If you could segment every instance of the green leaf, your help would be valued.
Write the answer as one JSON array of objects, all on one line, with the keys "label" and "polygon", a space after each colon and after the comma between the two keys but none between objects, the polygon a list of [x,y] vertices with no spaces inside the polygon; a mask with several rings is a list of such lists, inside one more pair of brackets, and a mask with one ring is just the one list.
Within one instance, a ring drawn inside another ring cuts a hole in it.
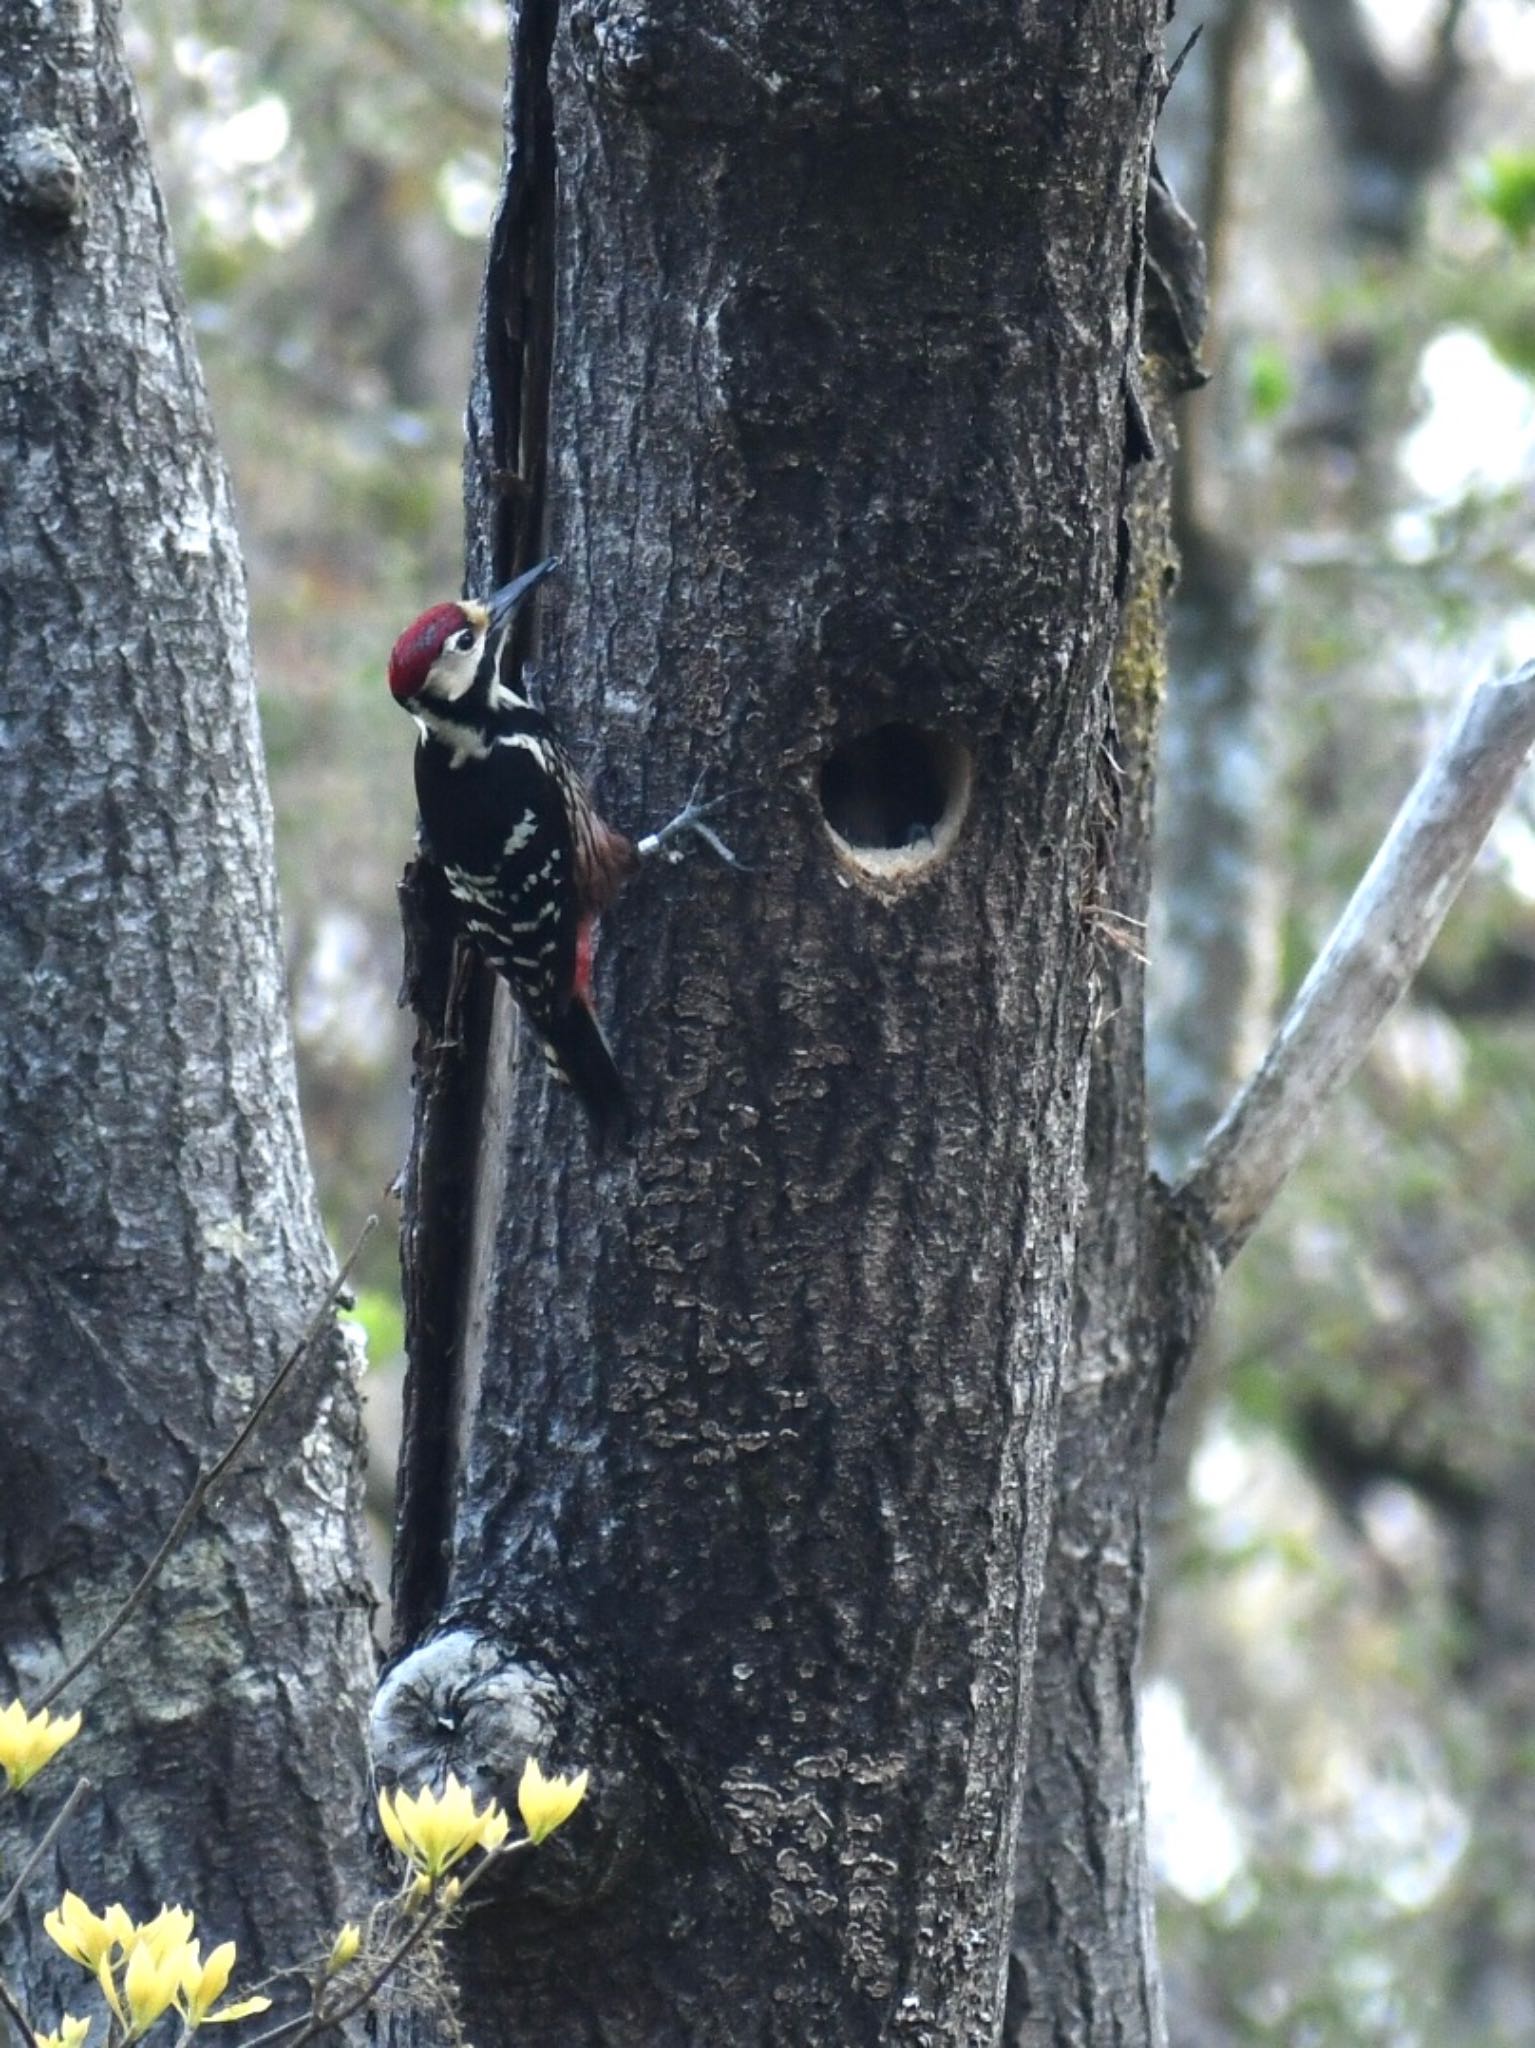
[{"label": "green leaf", "polygon": [[379,1367],[404,1351],[403,1317],[400,1304],[393,1295],[381,1289],[357,1288],[354,1307],[347,1313],[348,1319],[357,1322],[364,1330],[367,1340],[370,1366]]},{"label": "green leaf", "polygon": [[1253,417],[1260,421],[1270,420],[1284,408],[1292,394],[1292,382],[1288,365],[1281,351],[1274,344],[1260,343],[1252,351],[1248,359],[1247,390],[1248,404]]},{"label": "green leaf", "polygon": [[1472,191],[1479,204],[1515,241],[1524,244],[1535,231],[1535,152],[1519,150],[1495,150],[1472,173]]}]

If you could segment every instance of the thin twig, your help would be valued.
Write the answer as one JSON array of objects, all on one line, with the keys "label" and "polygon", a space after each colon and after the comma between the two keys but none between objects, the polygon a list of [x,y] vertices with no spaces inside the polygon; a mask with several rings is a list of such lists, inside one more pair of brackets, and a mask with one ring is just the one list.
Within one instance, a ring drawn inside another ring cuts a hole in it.
[{"label": "thin twig", "polygon": [[1422,772],[1257,1069],[1206,1140],[1179,1188],[1206,1225],[1213,1248],[1224,1264],[1240,1249],[1305,1151],[1323,1113],[1359,1065],[1381,1022],[1415,976],[1499,810],[1518,778],[1535,737],[1535,665],[1533,660],[1507,678],[1486,682],[1473,692]]},{"label": "thin twig", "polygon": [[513,1853],[531,1846],[531,1838],[524,1838],[485,1855],[479,1865],[460,1882],[456,1895],[449,1904],[438,1895],[422,1919],[373,1972],[362,1987],[334,2012],[314,2015],[307,2029],[296,2036],[290,2048],[300,2048],[325,2029],[342,2024],[370,2002],[388,1979],[428,1933],[441,1926],[450,1911],[454,1911],[494,1863]]},{"label": "thin twig", "polygon": [[80,1803],[94,1789],[88,1777],[82,1775],[77,1780],[70,1794],[40,1839],[0,1904],[0,1924],[4,1923],[14,1911],[31,1876],[60,1835]]},{"label": "thin twig", "polygon": [[26,2015],[3,1978],[0,1978],[0,2007],[5,2011],[20,2034],[24,2048],[34,2048],[34,2033]]},{"label": "thin twig", "polygon": [[1164,104],[1171,92],[1185,63],[1203,34],[1206,23],[1200,22],[1194,28],[1167,69],[1159,100]]},{"label": "thin twig", "polygon": [[285,2039],[288,2048],[307,2048],[308,2043],[327,2030],[343,2024],[366,2006],[427,1935],[439,1928],[492,1866],[512,1854],[532,1846],[531,1837],[525,1837],[486,1853],[473,1871],[460,1881],[451,1903],[438,1891],[413,1927],[374,1970],[361,1987],[333,2012],[314,2010],[308,2015],[280,2024],[241,2044],[243,2048],[266,2048]]},{"label": "thin twig", "polygon": [[141,1606],[182,1537],[229,1468],[246,1447],[266,1415],[324,1329],[356,1263],[377,1224],[377,1216],[369,1216],[353,1248],[333,1279],[306,1329],[226,1450],[196,1482],[172,1528],[120,1607],[75,1661],[36,1700],[33,1711],[51,1704],[106,1648]]}]

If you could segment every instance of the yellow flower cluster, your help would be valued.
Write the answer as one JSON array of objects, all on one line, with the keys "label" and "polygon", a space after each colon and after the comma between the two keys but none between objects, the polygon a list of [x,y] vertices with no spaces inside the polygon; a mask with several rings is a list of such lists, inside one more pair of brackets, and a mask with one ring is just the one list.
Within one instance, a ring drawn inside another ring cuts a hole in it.
[{"label": "yellow flower cluster", "polygon": [[[506,1814],[494,1799],[478,1810],[468,1789],[450,1772],[440,1793],[426,1786],[413,1796],[399,1789],[386,1789],[378,1795],[378,1811],[386,1836],[411,1867],[423,1892],[438,1882],[461,1859],[475,1849],[493,1853],[504,1845],[510,1828]],[[536,1758],[528,1758],[518,1789],[518,1805],[530,1845],[538,1845],[567,1820],[586,1795],[590,1773],[584,1770],[573,1778],[545,1776]]]},{"label": "yellow flower cluster", "polygon": [[433,1883],[475,1848],[490,1851],[501,1847],[510,1828],[505,1814],[493,1799],[478,1811],[467,1788],[450,1772],[440,1794],[425,1786],[414,1797],[404,1791],[385,1789],[378,1796],[378,1812],[387,1838],[420,1876]]},{"label": "yellow flower cluster", "polygon": [[[136,1925],[121,1904],[113,1904],[99,1916],[77,1895],[67,1890],[58,1907],[44,1916],[44,1929],[63,1952],[94,1975],[128,2041],[136,2040],[173,2008],[190,2031],[207,2022],[232,2022],[269,2009],[270,1999],[254,1996],[219,2006],[237,1958],[234,1942],[221,1943],[203,1960],[193,1915],[181,1907],[165,1907],[149,1921]],[[36,2036],[41,2048],[81,2048],[89,2023],[66,2017],[57,2036]]]},{"label": "yellow flower cluster", "polygon": [[78,1712],[55,1719],[47,1707],[30,1716],[18,1698],[0,1710],[0,1766],[11,1789],[20,1789],[78,1734],[81,1726],[81,1716]]}]

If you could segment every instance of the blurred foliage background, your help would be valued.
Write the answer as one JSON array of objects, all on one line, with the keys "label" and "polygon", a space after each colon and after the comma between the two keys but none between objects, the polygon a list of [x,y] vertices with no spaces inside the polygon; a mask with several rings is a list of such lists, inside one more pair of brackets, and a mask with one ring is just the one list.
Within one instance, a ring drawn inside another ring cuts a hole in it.
[{"label": "blurred foliage background", "polygon": [[[1503,820],[1413,999],[1392,1021],[1320,1145],[1233,1273],[1204,1365],[1168,1433],[1144,1725],[1174,2042],[1330,2048],[1526,2048],[1535,2035],[1535,816],[1527,798]],[[1168,1166],[1185,1157],[1306,969],[1460,688],[1535,642],[1535,6],[1528,0],[1208,0],[1204,36],[1169,102],[1161,155],[1213,246],[1212,383],[1189,410],[1179,496],[1186,569],[1175,643],[1162,810],[1164,869],[1151,939],[1157,1142]],[[274,797],[305,1115],[330,1230],[344,1244],[384,1194],[405,1153],[409,1036],[395,1003],[400,954],[393,888],[411,840],[410,729],[385,700],[382,663],[398,627],[461,578],[460,436],[484,236],[496,187],[505,20],[494,0],[132,1],[127,30],[242,519]],[[372,1341],[382,1514],[400,1339],[394,1241],[379,1233],[358,1303]]]}]

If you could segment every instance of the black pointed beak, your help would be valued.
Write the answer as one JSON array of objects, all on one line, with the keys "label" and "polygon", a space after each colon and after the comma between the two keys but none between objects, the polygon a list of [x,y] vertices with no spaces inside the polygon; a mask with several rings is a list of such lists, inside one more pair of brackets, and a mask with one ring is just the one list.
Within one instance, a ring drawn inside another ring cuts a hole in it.
[{"label": "black pointed beak", "polygon": [[507,623],[530,592],[558,567],[558,558],[548,558],[493,593],[487,600],[487,610],[492,631],[497,631]]}]

